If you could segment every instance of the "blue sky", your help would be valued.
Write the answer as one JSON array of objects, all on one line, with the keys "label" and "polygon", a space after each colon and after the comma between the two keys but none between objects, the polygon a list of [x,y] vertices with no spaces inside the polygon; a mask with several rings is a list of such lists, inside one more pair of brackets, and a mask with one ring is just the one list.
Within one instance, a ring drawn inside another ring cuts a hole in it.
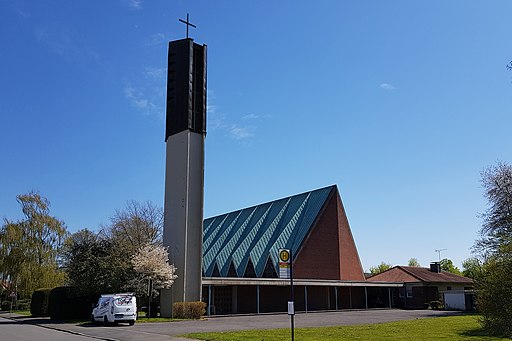
[{"label": "blue sky", "polygon": [[35,189],[52,201],[52,214],[64,220],[71,232],[84,228],[95,230],[128,200],[151,201],[163,207],[165,146],[164,131],[167,41],[184,38],[186,28],[177,21],[190,13],[191,21],[199,27],[189,32],[196,42],[208,45],[208,133],[206,141],[205,217],[211,216],[337,183],[365,270],[378,263],[405,264],[413,256],[424,266],[438,257],[434,249],[447,248],[441,253],[460,267],[462,260],[469,257],[486,206],[479,180],[481,170],[499,160],[512,162],[511,134],[512,74],[504,66],[512,59],[510,1],[281,1],[277,2],[116,0],[106,1],[49,1],[0,0],[0,161],[0,218],[22,218],[15,196]]}]

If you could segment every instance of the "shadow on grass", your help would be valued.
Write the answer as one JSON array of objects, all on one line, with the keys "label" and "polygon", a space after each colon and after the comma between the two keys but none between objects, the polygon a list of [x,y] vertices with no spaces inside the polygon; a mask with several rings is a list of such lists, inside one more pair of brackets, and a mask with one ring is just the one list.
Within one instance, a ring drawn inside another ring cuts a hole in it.
[{"label": "shadow on grass", "polygon": [[469,337],[473,337],[476,339],[474,340],[479,340],[483,337],[486,337],[501,338],[505,340],[509,340],[511,339],[506,336],[494,335],[489,333],[489,332],[484,329],[480,327],[481,328],[476,328],[472,329],[459,333],[459,335]]}]

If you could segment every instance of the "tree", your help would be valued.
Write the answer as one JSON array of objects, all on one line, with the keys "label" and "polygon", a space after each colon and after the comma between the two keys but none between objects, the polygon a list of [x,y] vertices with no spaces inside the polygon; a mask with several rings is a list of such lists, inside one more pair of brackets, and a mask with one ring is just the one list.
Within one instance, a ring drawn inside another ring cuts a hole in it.
[{"label": "tree", "polygon": [[483,265],[481,261],[477,258],[476,257],[472,257],[467,259],[462,262],[463,271],[462,272],[463,276],[470,278],[476,281],[480,280],[482,278],[483,272]]},{"label": "tree", "polygon": [[0,230],[0,270],[4,280],[12,286],[16,286],[20,298],[28,298],[35,289],[43,287],[53,287],[62,284],[65,278],[65,274],[59,267],[59,254],[67,234],[65,223],[50,215],[50,201],[36,192],[32,191],[27,194],[18,195],[16,199],[20,205],[24,218],[16,222],[5,219],[4,224]]},{"label": "tree", "polygon": [[[175,273],[176,269],[169,261],[167,248],[161,245],[147,244],[139,249],[139,250],[130,260],[136,275],[134,279],[130,284],[137,294],[143,294],[148,292],[150,290],[146,290],[148,283],[152,282],[152,289],[170,288],[177,277]],[[150,296],[154,296],[155,292],[151,291]]]},{"label": "tree", "polygon": [[440,261],[441,270],[447,272],[454,273],[452,274],[462,275],[461,271],[453,264],[452,260],[445,258]]},{"label": "tree", "polygon": [[477,242],[476,249],[484,256],[492,255],[500,252],[500,249],[509,248],[512,243],[512,166],[499,161],[496,165],[488,168],[481,173],[482,179],[481,181],[485,192],[485,196],[489,203],[489,207],[482,216],[483,220],[483,225],[480,231],[481,237]]},{"label": "tree", "polygon": [[163,212],[162,208],[156,206],[149,201],[142,203],[134,201],[128,201],[125,206],[124,210],[116,210],[114,215],[110,218],[111,222],[109,226],[103,227],[102,231],[109,239],[114,240],[117,245],[122,245],[128,254],[133,255],[142,247],[148,244],[156,244],[161,241],[163,226]]},{"label": "tree", "polygon": [[63,258],[70,285],[77,287],[85,295],[94,296],[100,294],[124,291],[133,291],[139,296],[143,296],[147,291],[148,279],[152,280],[155,288],[169,287],[174,279],[174,267],[168,264],[166,249],[160,246],[161,240],[163,215],[161,209],[148,202],[140,203],[133,201],[129,201],[123,210],[116,210],[110,221],[110,225],[102,227],[98,234],[85,229],[77,232],[70,236],[66,242]]},{"label": "tree", "polygon": [[385,263],[386,262],[381,262],[378,266],[372,267],[370,267],[370,273],[373,275],[375,275],[383,272],[391,268],[392,267],[391,264]]},{"label": "tree", "polygon": [[124,249],[114,243],[109,239],[85,229],[72,234],[66,241],[63,255],[64,263],[70,285],[76,287],[85,295],[98,295],[104,293],[112,293],[122,291],[126,283],[132,276],[131,265],[129,261],[130,254],[126,253]]},{"label": "tree", "polygon": [[512,269],[512,257],[508,256],[494,256],[489,258],[484,265],[484,274],[477,284],[477,306],[482,315],[482,326],[492,334],[501,335],[512,337],[512,277],[509,270]]},{"label": "tree", "polygon": [[137,283],[142,278],[134,271],[131,259],[142,248],[148,245],[158,245],[161,239],[163,224],[163,210],[150,202],[140,203],[133,201],[128,201],[124,209],[115,211],[114,215],[110,218],[110,224],[102,227],[99,233],[94,233],[88,230],[81,230],[72,235],[67,241],[64,256],[66,268],[70,284],[77,287],[85,294],[95,295],[125,290],[136,291],[142,293],[142,288],[147,282]]},{"label": "tree", "polygon": [[512,267],[512,166],[503,162],[498,162],[497,164],[486,169],[481,174],[481,180],[484,190],[484,194],[488,202],[488,208],[482,216],[483,222],[480,232],[481,236],[475,245],[475,250],[480,253],[484,260],[482,277],[477,282],[477,306],[482,314],[482,326],[493,334],[499,334],[512,337],[512,277],[509,272]]},{"label": "tree", "polygon": [[419,267],[421,266],[417,259],[418,258],[410,258],[408,262],[408,266],[415,267]]}]

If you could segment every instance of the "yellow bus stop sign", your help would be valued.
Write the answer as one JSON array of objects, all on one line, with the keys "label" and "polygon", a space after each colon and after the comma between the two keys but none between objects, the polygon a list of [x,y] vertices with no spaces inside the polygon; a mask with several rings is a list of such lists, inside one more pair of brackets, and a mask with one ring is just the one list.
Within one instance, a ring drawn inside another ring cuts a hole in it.
[{"label": "yellow bus stop sign", "polygon": [[287,249],[280,249],[279,254],[279,258],[281,263],[282,262],[289,263],[290,257],[290,251]]}]

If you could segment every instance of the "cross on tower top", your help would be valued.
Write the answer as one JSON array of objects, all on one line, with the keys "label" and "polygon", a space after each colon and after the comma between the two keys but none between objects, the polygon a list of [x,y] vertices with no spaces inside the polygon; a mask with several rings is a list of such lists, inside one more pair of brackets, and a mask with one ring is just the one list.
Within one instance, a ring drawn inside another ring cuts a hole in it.
[{"label": "cross on tower top", "polygon": [[191,26],[195,28],[196,28],[196,25],[193,24],[189,22],[189,15],[187,12],[187,16],[186,21],[185,21],[181,19],[179,19],[179,21],[185,24],[186,24],[186,38],[189,38],[189,26]]}]

